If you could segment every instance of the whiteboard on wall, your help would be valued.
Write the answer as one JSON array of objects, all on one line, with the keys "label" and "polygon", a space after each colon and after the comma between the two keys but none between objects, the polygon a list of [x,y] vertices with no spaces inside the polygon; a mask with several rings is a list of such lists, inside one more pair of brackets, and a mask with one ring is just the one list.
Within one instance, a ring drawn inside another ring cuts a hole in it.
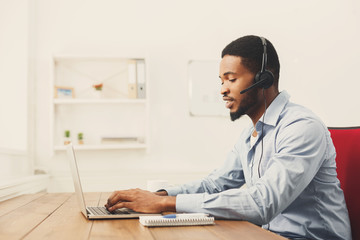
[{"label": "whiteboard on wall", "polygon": [[222,99],[221,90],[221,82],[219,78],[219,66],[220,60],[191,60],[188,64],[189,92],[189,112],[191,116],[229,116],[229,110],[225,108],[225,103]]}]

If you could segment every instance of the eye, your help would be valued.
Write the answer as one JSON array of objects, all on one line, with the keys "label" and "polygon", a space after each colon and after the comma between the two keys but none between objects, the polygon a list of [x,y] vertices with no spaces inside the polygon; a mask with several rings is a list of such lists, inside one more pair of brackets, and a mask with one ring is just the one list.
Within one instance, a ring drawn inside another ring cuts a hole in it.
[{"label": "eye", "polygon": [[228,81],[233,82],[234,82],[238,79],[234,78],[236,79],[231,79]]}]

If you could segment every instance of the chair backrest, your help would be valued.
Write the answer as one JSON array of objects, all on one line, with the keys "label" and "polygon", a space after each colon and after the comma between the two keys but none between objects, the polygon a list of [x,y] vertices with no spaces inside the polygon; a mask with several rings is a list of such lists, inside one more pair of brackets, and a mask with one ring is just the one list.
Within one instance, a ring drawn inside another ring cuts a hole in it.
[{"label": "chair backrest", "polygon": [[353,240],[360,240],[360,126],[358,127],[352,127],[338,128],[328,127],[336,150],[337,156],[336,155],[337,172],[341,187],[344,192],[346,202],[349,214],[352,232]]}]

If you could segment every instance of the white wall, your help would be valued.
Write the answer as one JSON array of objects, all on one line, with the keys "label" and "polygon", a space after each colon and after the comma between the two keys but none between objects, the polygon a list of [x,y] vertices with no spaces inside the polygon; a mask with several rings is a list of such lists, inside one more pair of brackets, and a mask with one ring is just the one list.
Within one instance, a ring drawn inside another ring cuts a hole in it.
[{"label": "white wall", "polygon": [[34,82],[34,55],[35,51],[33,38],[34,30],[34,0],[0,0],[0,82],[1,86],[0,101],[0,195],[0,201],[15,197],[22,194],[29,193],[33,193],[46,190],[49,182],[49,176],[45,175],[34,176],[33,162],[34,130],[34,110],[35,108],[33,100],[34,94],[33,90]]},{"label": "white wall", "polygon": [[[27,132],[27,86],[28,64],[28,8],[27,1],[0,1],[0,30],[1,34],[0,43],[0,81],[2,90],[0,96],[0,106],[1,112],[0,125],[0,129],[2,136],[0,139],[0,148],[26,151],[27,147],[27,136],[23,134]],[[9,24],[11,22],[14,24]],[[15,127],[10,127],[14,125]]]},{"label": "white wall", "polygon": [[7,1],[0,1],[0,82],[1,86],[0,101],[0,163],[1,161],[0,176],[1,179],[10,178],[29,174],[31,170],[31,165],[27,158],[28,150],[28,90],[29,54],[28,50],[29,42],[29,6],[27,0]]},{"label": "white wall", "polygon": [[[72,189],[65,152],[53,155],[49,144],[50,130],[50,63],[52,54],[87,54],[142,55],[148,58],[150,85],[150,122],[151,140],[149,152],[129,150],[121,151],[101,151],[79,152],[80,167],[86,191],[110,191],[116,188],[145,187],[146,180],[156,178],[168,179],[175,184],[201,177],[222,163],[244,126],[250,123],[247,117],[233,123],[227,118],[191,117],[188,113],[188,95],[187,64],[190,59],[218,59],[223,48],[231,41],[241,36],[251,34],[262,35],[269,39],[277,48],[281,63],[280,89],[286,89],[292,96],[292,100],[311,108],[330,126],[360,125],[360,106],[356,92],[360,85],[356,68],[359,63],[360,19],[360,4],[355,0],[333,1],[285,1],[230,1],[188,0],[176,1],[156,0],[152,1],[86,0],[36,0],[37,23],[36,32],[37,119],[36,138],[37,165],[46,169],[54,176],[49,191],[67,191]],[[95,173],[96,177],[90,177],[89,173]]]}]

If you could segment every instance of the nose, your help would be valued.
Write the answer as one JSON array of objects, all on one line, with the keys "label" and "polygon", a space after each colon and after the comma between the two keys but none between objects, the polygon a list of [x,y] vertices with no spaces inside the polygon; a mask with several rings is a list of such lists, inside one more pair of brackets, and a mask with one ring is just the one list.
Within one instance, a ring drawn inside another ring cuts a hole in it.
[{"label": "nose", "polygon": [[221,95],[224,95],[229,93],[229,88],[226,83],[223,83],[221,87]]}]

